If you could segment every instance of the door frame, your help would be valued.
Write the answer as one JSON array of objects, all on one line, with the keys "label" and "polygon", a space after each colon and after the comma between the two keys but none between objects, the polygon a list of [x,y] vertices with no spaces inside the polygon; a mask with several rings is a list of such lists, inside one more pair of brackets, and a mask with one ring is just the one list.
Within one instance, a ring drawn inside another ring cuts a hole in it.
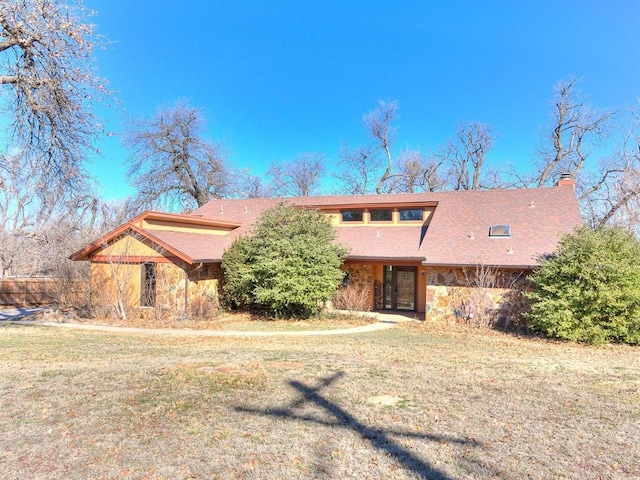
[{"label": "door frame", "polygon": [[[416,266],[398,265],[383,265],[383,310],[389,310],[412,311],[417,311],[418,295],[418,269]],[[413,272],[413,281],[414,285],[413,298],[413,309],[402,308],[398,308],[398,271],[409,271]],[[387,303],[387,289],[390,288],[390,303]],[[391,272],[390,284],[387,277],[388,268]]]}]

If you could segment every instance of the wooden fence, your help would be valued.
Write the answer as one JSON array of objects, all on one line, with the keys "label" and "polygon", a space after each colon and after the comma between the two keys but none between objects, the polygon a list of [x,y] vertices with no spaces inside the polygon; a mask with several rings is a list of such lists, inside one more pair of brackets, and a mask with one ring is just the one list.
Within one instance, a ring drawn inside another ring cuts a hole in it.
[{"label": "wooden fence", "polygon": [[4,277],[0,279],[0,306],[24,306],[22,307],[58,304],[71,305],[83,305],[87,288],[86,283],[81,282],[49,277]]}]

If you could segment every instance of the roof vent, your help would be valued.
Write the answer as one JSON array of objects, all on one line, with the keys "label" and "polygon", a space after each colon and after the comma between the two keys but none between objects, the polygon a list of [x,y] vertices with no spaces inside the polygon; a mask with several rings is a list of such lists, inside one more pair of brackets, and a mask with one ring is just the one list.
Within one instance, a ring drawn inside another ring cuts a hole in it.
[{"label": "roof vent", "polygon": [[494,225],[490,227],[489,234],[490,237],[509,237],[510,235],[510,226],[508,225]]}]

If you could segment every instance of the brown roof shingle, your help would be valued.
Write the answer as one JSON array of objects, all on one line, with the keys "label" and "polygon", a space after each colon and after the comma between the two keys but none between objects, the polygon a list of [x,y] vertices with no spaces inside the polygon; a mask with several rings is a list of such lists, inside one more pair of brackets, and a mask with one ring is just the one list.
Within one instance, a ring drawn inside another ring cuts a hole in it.
[{"label": "brown roof shingle", "polygon": [[[485,264],[515,267],[531,267],[536,265],[538,256],[554,252],[560,235],[570,232],[583,223],[572,186],[528,189],[501,189],[478,191],[458,191],[412,194],[302,197],[279,199],[214,200],[192,213],[208,218],[243,223],[243,227],[231,232],[234,237],[245,232],[263,210],[283,200],[299,206],[311,206],[325,209],[338,205],[386,205],[415,203],[436,204],[435,211],[426,232],[422,226],[399,226],[379,228],[373,225],[351,226],[337,229],[337,239],[351,247],[350,257],[367,258],[423,259],[426,265],[464,265]],[[511,226],[511,236],[504,238],[489,237],[490,226],[503,224]]]},{"label": "brown roof shingle", "polygon": [[[420,249],[426,256],[426,264],[436,265],[441,264],[483,264],[509,266],[536,266],[538,256],[554,252],[560,235],[573,231],[582,221],[573,189],[569,187],[550,187],[552,188],[460,192],[453,198],[443,200],[436,209],[431,223]],[[489,237],[489,230],[492,225],[510,225],[510,237]]]},{"label": "brown roof shingle", "polygon": [[153,229],[155,230],[143,230],[149,235],[157,238],[167,244],[173,246],[189,257],[193,263],[219,261],[221,260],[222,254],[232,240],[227,236],[202,234],[186,232],[181,232]]},{"label": "brown roof shingle", "polygon": [[[295,205],[323,209],[346,207],[419,204],[436,206],[427,229],[425,225],[398,225],[394,226],[352,225],[337,228],[337,240],[349,246],[351,259],[368,259],[422,262],[427,265],[470,265],[481,264],[528,268],[536,265],[538,256],[554,252],[560,235],[570,232],[583,223],[572,186],[557,186],[548,188],[474,191],[457,191],[430,193],[377,195],[242,199],[215,199],[188,215],[180,216],[185,222],[194,221],[227,225],[241,225],[225,235],[212,235],[164,230],[139,230],[151,239],[155,239],[190,262],[219,261],[225,249],[238,236],[246,234],[261,212],[284,200]],[[72,259],[85,259],[105,241],[145,215],[163,216],[157,212],[147,212],[73,255]],[[510,225],[510,237],[501,238],[489,237],[489,230],[492,225]]]}]

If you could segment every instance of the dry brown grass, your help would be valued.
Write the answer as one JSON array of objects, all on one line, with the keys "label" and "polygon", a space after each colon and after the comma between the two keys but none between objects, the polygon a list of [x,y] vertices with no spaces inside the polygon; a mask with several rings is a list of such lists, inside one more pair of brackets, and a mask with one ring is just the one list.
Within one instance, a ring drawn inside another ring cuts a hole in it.
[{"label": "dry brown grass", "polygon": [[312,318],[305,320],[283,319],[276,320],[260,314],[243,312],[224,312],[205,318],[187,318],[183,319],[168,317],[157,317],[140,312],[131,315],[125,320],[117,318],[104,316],[99,318],[81,315],[75,310],[51,312],[44,312],[29,318],[32,320],[52,322],[87,323],[87,324],[154,329],[230,330],[239,331],[290,331],[327,330],[348,328],[376,323],[376,319],[370,316],[335,312],[331,313],[323,313],[321,318]]},{"label": "dry brown grass", "polygon": [[201,478],[435,478],[439,479],[494,478],[516,479],[527,478],[638,478],[640,474],[640,353],[637,348],[614,346],[598,348],[523,338],[459,327],[453,331],[422,324],[405,324],[398,328],[366,334],[333,337],[255,338],[180,338],[88,332],[32,326],[0,325],[0,472],[7,479],[147,478],[152,479]]}]

